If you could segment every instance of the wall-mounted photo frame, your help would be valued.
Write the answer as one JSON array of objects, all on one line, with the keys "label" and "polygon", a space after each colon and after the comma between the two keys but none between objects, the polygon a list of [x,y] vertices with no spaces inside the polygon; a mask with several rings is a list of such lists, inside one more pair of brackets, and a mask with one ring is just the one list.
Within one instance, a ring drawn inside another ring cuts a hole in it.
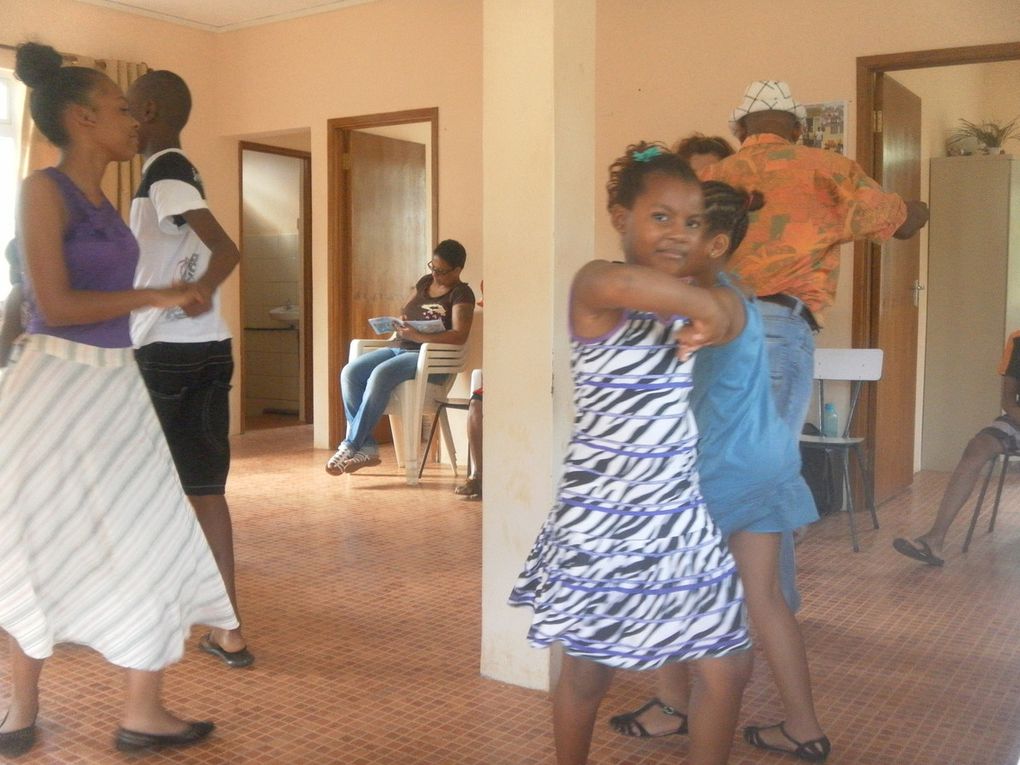
[{"label": "wall-mounted photo frame", "polygon": [[847,101],[834,101],[810,104],[805,104],[806,117],[799,143],[804,145],[844,154],[846,145],[845,141]]}]

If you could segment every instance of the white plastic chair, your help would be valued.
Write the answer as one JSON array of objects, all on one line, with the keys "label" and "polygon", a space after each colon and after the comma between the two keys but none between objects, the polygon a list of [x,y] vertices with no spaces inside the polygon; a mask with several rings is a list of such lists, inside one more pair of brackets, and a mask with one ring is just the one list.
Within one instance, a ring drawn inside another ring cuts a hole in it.
[{"label": "white plastic chair", "polygon": [[[445,398],[453,384],[457,374],[463,371],[467,349],[465,345],[457,345],[438,343],[423,343],[419,351],[415,378],[398,385],[393,392],[384,414],[389,416],[398,467],[405,468],[408,485],[418,484],[418,458],[421,439],[423,416],[435,410],[435,400]],[[392,346],[387,339],[356,339],[351,342],[349,358],[352,360],[374,350]],[[445,375],[441,382],[428,382],[430,375]]]},{"label": "white plastic chair", "polygon": [[829,381],[848,381],[852,384],[849,405],[841,435],[834,437],[803,435],[799,438],[802,448],[823,450],[827,455],[838,453],[842,461],[843,485],[848,505],[848,514],[853,550],[859,552],[852,493],[849,476],[849,453],[854,454],[862,476],[866,501],[872,517],[874,528],[879,528],[874,499],[873,476],[861,452],[861,446],[865,438],[849,436],[863,382],[880,380],[882,375],[883,353],[882,349],[816,349],[814,359],[814,378],[817,384],[819,419],[821,424],[826,402],[825,393],[825,383]]}]

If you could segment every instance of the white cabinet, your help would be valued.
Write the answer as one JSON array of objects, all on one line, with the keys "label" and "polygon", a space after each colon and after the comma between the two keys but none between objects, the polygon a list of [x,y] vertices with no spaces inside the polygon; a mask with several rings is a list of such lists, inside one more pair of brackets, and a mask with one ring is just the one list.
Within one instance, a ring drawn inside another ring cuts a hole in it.
[{"label": "white cabinet", "polygon": [[931,215],[929,238],[928,285],[921,468],[948,471],[954,468],[969,438],[1000,413],[1000,379],[996,371],[1005,340],[1012,331],[1020,329],[1020,160],[1005,156],[932,158],[930,166],[930,197]]}]

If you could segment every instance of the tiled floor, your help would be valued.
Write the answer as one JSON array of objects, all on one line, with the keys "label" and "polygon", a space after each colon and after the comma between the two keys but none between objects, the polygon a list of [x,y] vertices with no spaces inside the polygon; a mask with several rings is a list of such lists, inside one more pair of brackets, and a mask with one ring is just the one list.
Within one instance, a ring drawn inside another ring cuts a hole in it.
[{"label": "tiled floor", "polygon": [[[434,467],[417,489],[404,486],[391,462],[354,476],[331,478],[321,468],[329,453],[311,450],[309,426],[253,432],[237,439],[229,496],[233,508],[246,632],[259,661],[252,670],[228,670],[194,649],[167,674],[166,700],[179,713],[218,721],[213,741],[190,750],[150,755],[146,761],[228,765],[265,763],[367,765],[524,765],[553,762],[547,696],[483,679],[478,674],[480,505],[453,497],[453,474]],[[862,553],[851,553],[844,515],[824,519],[799,547],[805,605],[801,617],[809,648],[820,716],[835,746],[829,762],[844,765],[1016,765],[1020,753],[1020,477],[1010,478],[995,534],[980,533],[967,556],[957,554],[966,524],[956,523],[948,565],[940,570],[923,567],[892,552],[890,539],[925,525],[945,483],[943,474],[921,474],[912,492],[881,507],[882,529],[862,531]],[[20,764],[118,763],[138,759],[115,754],[110,746],[121,696],[119,672],[85,649],[62,646],[44,671],[40,744]],[[605,726],[605,717],[648,696],[648,676],[621,675],[602,709],[591,759],[593,765],[676,765],[685,761],[683,739],[642,742],[619,738]],[[743,721],[777,720],[777,697],[761,660],[744,699]],[[793,762],[737,743],[730,760],[733,765]],[[0,649],[0,695],[7,686],[6,647]]]}]

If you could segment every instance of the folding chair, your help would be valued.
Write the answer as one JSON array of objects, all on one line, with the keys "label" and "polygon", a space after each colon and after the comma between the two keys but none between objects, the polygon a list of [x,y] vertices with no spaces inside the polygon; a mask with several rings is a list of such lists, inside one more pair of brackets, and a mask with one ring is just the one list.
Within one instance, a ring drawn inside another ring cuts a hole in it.
[{"label": "folding chair", "polygon": [[[468,411],[470,404],[471,398],[448,397],[436,398],[434,402],[436,408],[419,467],[417,476],[420,480],[430,455],[431,448],[438,427],[442,428],[443,439],[455,477],[458,476],[457,459],[455,445],[448,419],[447,410],[452,409],[462,411]],[[476,390],[482,386],[482,369],[472,369],[470,388],[472,392]],[[467,464],[467,475],[471,475],[471,455],[469,449]]]},{"label": "folding chair", "polygon": [[[966,553],[969,547],[990,481],[996,466],[999,461],[999,456],[990,460],[989,467],[975,506],[963,546],[962,551]],[[1020,456],[1020,451],[1014,450],[1008,450],[1001,455],[1002,466],[987,534],[991,533],[994,529],[1002,493],[1010,459]]]},{"label": "folding chair", "polygon": [[862,476],[866,501],[872,517],[874,528],[879,528],[874,499],[873,476],[862,454],[864,438],[849,436],[862,387],[865,382],[880,380],[882,372],[883,351],[879,349],[816,349],[814,361],[814,378],[817,384],[819,419],[821,423],[826,402],[825,386],[828,381],[848,381],[851,385],[849,406],[841,436],[827,437],[823,435],[802,435],[799,442],[803,448],[823,450],[827,455],[838,454],[843,466],[843,487],[847,501],[847,507],[853,550],[859,552],[854,507],[849,474],[849,454],[853,453]]}]

